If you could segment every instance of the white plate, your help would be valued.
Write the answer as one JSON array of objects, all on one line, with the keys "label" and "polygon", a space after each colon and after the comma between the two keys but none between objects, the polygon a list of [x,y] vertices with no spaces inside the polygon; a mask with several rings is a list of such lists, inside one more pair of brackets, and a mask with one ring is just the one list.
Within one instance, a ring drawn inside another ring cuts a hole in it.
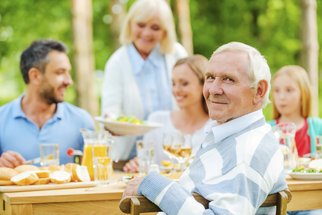
[{"label": "white plate", "polygon": [[120,122],[108,119],[105,119],[101,117],[95,117],[95,119],[99,122],[104,124],[104,128],[109,131],[117,135],[130,135],[128,136],[142,135],[151,130],[157,128],[162,127],[162,125],[157,123],[144,121],[144,124],[134,124],[126,122]]},{"label": "white plate", "polygon": [[294,179],[301,180],[322,180],[322,173],[302,173],[296,172],[292,172],[288,174]]}]

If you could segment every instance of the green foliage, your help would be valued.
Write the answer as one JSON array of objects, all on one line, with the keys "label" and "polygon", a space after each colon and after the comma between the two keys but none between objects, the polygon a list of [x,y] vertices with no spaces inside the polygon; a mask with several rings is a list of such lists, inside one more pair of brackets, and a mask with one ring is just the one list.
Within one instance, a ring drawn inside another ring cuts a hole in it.
[{"label": "green foliage", "polygon": [[[227,1],[217,0],[190,0],[190,5],[194,47],[195,53],[199,53],[209,57],[216,48],[224,43],[232,41],[239,41],[247,43],[259,49],[267,59],[270,65],[272,73],[285,64],[300,64],[300,54],[302,47],[300,39],[301,10],[299,1],[289,0],[231,0]],[[70,49],[71,61],[73,57],[73,42],[71,1],[61,0],[52,1],[34,0],[23,1],[19,0],[1,0],[0,8],[0,105],[13,99],[23,92],[25,86],[22,80],[19,70],[19,59],[21,51],[29,45],[33,40],[41,38],[50,38],[63,41]],[[96,70],[103,70],[107,60],[116,48],[118,39],[111,31],[109,21],[110,17],[109,6],[110,0],[94,0],[93,5],[93,49],[95,56]],[[75,88],[73,87],[67,91],[67,100],[75,104],[76,98]],[[322,22],[322,1],[317,0],[317,13],[318,23]],[[270,117],[271,109],[269,105],[264,111],[266,116]],[[134,0],[122,1],[127,2],[126,9],[132,4]],[[319,43],[322,44],[322,34],[319,33]],[[319,68],[322,68],[322,61],[320,57]],[[318,27],[318,31],[322,33],[321,24]],[[320,107],[322,107],[322,99],[320,99]],[[320,108],[320,116],[322,116],[322,108]],[[172,6],[175,0],[171,0]],[[322,48],[319,53],[322,55]]]}]

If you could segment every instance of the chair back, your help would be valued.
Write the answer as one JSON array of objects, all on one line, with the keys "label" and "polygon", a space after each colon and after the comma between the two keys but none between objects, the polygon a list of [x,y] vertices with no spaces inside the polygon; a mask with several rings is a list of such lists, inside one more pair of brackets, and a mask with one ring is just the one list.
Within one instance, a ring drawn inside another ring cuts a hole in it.
[{"label": "chair back", "polygon": [[[154,212],[158,212],[162,211],[159,207],[149,200],[143,196],[132,196],[121,199],[119,206],[120,210],[124,213],[134,215],[138,215],[142,213]],[[289,190],[284,190],[277,193],[271,194],[267,197],[261,206],[262,207],[269,207],[276,206],[276,214],[279,215],[286,215],[287,208],[287,204],[290,202],[291,198],[291,194]],[[194,193],[193,195],[196,200],[200,203],[207,209],[210,202],[198,194]]]}]

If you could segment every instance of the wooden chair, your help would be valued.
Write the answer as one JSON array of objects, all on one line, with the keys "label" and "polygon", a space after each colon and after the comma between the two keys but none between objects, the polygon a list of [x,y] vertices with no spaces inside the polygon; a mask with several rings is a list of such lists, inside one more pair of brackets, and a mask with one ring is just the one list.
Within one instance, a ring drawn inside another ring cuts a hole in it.
[{"label": "wooden chair", "polygon": [[[158,206],[153,203],[143,196],[132,196],[121,199],[119,206],[120,210],[124,213],[130,214],[133,215],[138,215],[142,213],[155,212],[160,212],[161,210]],[[287,205],[290,202],[291,198],[291,194],[289,190],[284,190],[277,193],[271,194],[269,195],[261,206],[262,207],[267,207],[276,206],[276,214],[279,215],[286,215]],[[205,199],[201,196],[197,194],[193,194],[194,198],[206,208],[208,208],[209,201]]]}]

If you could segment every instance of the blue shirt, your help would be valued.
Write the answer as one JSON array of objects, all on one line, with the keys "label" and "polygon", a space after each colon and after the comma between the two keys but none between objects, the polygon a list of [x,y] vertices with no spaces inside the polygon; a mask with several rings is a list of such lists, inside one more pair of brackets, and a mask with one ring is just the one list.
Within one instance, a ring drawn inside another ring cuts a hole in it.
[{"label": "blue shirt", "polygon": [[136,49],[133,44],[127,45],[127,49],[134,74],[139,90],[141,96],[142,102],[144,109],[144,119],[147,119],[148,115],[153,112],[160,110],[172,110],[172,105],[171,81],[166,68],[165,57],[161,54],[159,50],[159,46],[156,46],[151,52],[147,59],[144,60],[140,55]]},{"label": "blue shirt", "polygon": [[39,143],[58,143],[60,148],[60,163],[64,164],[72,161],[72,157],[67,156],[66,151],[70,147],[75,149],[82,150],[83,148],[83,139],[80,132],[80,128],[94,129],[94,123],[89,113],[84,110],[65,102],[58,104],[56,112],[51,119],[50,119],[40,128],[25,115],[21,108],[21,100],[23,96],[22,96],[1,107],[0,108],[0,155],[4,152],[9,150],[14,151],[19,153],[27,160],[39,157],[40,154],[39,149]]}]

